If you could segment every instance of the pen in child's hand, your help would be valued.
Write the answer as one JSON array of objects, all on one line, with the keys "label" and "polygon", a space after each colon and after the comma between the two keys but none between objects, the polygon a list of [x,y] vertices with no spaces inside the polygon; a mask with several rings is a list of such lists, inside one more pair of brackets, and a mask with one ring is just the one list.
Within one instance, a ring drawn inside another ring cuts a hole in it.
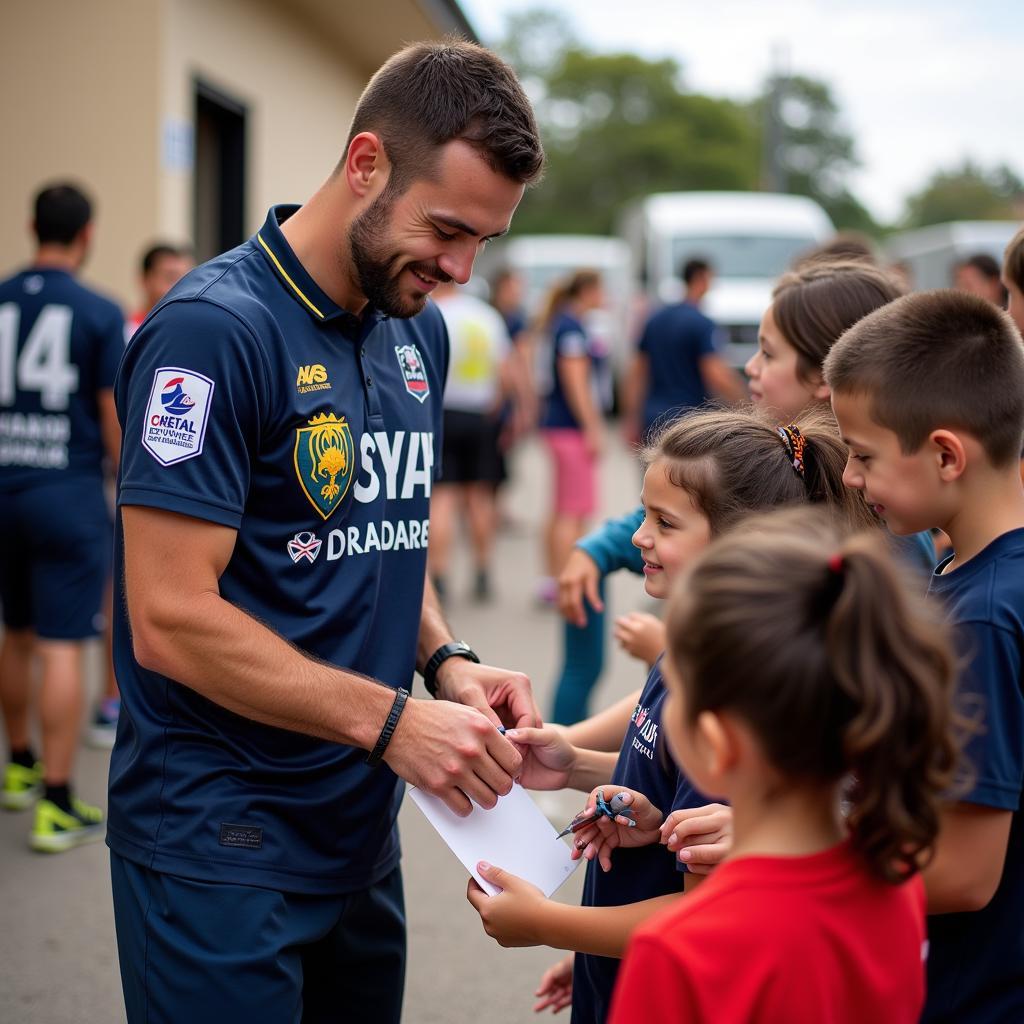
[{"label": "pen in child's hand", "polygon": [[[600,817],[607,816],[613,819],[619,815],[630,817],[633,812],[628,808],[625,798],[628,794],[618,793],[607,804],[600,793],[597,798],[597,805],[592,813],[588,815],[577,815],[569,824],[556,838],[560,838],[570,833],[574,833],[597,821]],[[629,821],[630,827],[635,827],[635,821]]]}]

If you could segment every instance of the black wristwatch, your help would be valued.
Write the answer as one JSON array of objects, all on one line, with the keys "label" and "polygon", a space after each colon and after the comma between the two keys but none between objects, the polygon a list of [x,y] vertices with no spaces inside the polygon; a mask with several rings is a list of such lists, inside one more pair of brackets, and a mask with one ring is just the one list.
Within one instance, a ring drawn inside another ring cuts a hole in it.
[{"label": "black wristwatch", "polygon": [[425,687],[430,695],[436,698],[436,692],[437,686],[436,675],[439,668],[445,661],[452,657],[460,657],[479,664],[480,659],[467,643],[455,641],[443,645],[434,652],[425,665],[422,672]]}]

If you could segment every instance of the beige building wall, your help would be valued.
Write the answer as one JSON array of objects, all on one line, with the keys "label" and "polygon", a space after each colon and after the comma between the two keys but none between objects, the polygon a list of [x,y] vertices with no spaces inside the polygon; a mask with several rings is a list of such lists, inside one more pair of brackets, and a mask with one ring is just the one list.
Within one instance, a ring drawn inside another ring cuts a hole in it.
[{"label": "beige building wall", "polygon": [[94,249],[82,277],[124,302],[134,298],[134,264],[141,239],[151,237],[158,227],[158,80],[160,0],[3,0],[0,21],[0,139],[4,139],[0,169],[0,275],[5,276],[28,261],[34,248],[29,229],[32,197],[41,185],[59,178],[77,181],[92,195],[97,213]]}]

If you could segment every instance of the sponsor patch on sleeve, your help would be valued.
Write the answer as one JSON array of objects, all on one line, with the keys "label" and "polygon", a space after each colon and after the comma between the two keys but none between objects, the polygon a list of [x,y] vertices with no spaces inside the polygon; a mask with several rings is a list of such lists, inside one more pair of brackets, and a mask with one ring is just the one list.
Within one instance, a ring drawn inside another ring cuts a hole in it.
[{"label": "sponsor patch on sleeve", "polygon": [[214,381],[195,371],[174,367],[156,369],[143,427],[142,444],[157,461],[164,465],[171,465],[201,454],[214,388]]}]

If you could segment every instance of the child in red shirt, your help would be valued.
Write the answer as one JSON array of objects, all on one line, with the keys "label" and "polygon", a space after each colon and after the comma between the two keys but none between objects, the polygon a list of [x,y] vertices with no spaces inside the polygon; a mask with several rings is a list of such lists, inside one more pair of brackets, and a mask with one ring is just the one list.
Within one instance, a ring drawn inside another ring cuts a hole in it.
[{"label": "child in red shirt", "polygon": [[731,854],[694,893],[636,929],[619,974],[609,1019],[614,1024],[682,1021],[688,1024],[916,1024],[924,1003],[925,901],[917,867],[927,859],[937,832],[939,798],[957,759],[951,731],[954,661],[940,631],[910,586],[900,578],[884,540],[860,534],[841,542],[831,526],[818,517],[785,511],[752,521],[713,544],[677,586],[668,615],[669,645],[663,669],[669,694],[662,719],[668,742],[679,765],[703,792],[727,799],[733,806],[734,842]]}]

